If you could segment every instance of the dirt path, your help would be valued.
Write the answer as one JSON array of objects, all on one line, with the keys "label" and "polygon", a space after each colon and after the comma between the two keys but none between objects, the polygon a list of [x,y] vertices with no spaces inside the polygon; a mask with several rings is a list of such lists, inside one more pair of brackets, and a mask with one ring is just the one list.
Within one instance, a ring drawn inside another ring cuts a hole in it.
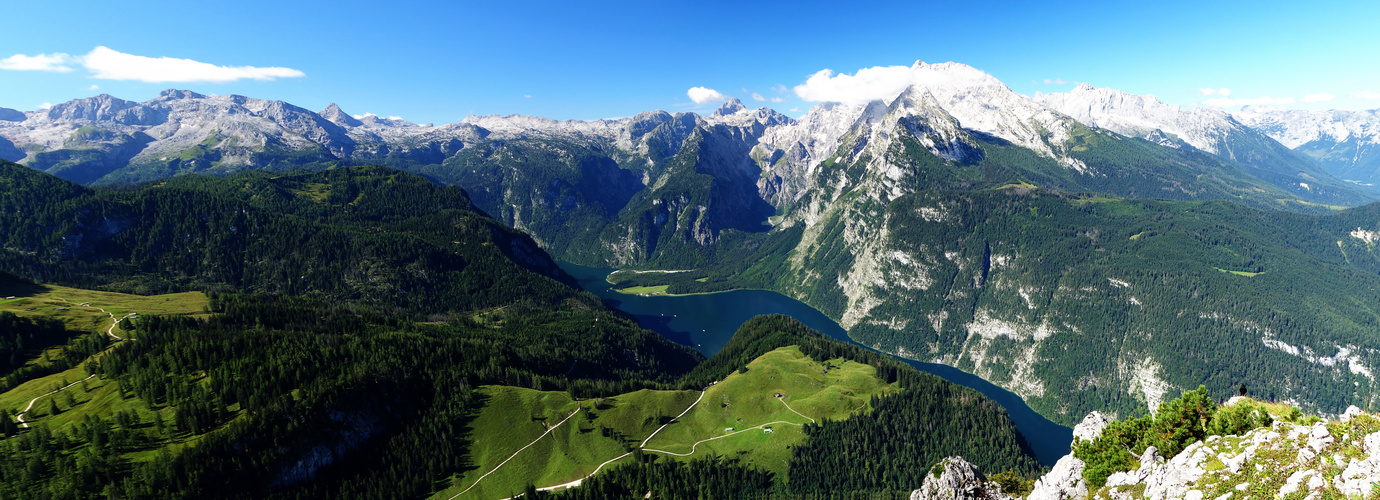
[{"label": "dirt path", "polygon": [[[25,409],[16,415],[16,421],[23,428],[29,428],[28,424],[32,420],[25,420],[24,415],[28,414],[36,403],[41,399],[58,393],[82,382],[90,379],[96,375],[92,374],[80,380],[34,398],[29,402]],[[117,319],[114,314],[102,308],[83,304],[82,307],[88,307],[97,309],[107,314],[112,319],[112,323],[106,332],[108,336],[112,337],[116,343],[128,340],[132,341],[134,339],[129,339],[118,336],[113,331],[120,321],[135,315],[135,313],[130,313],[125,316]],[[71,304],[71,300],[61,299],[62,300]]]},{"label": "dirt path", "polygon": [[[752,427],[709,438],[692,443],[692,447],[690,451],[683,454],[663,450],[644,448],[643,451],[660,453],[683,457],[693,455],[696,451],[698,444],[724,438],[752,430],[763,429],[768,426],[780,424],[799,426],[803,426],[805,424],[785,421],[776,421],[767,423]],[[785,403],[785,398],[778,396],[777,398],[790,411],[804,418],[808,419],[812,423],[817,423],[814,419],[798,412]]]},{"label": "dirt path", "polygon": [[[87,303],[78,304],[78,306],[83,307],[93,308],[107,314],[112,319],[112,324],[107,330],[106,334],[117,341],[134,340],[118,336],[112,332],[118,324],[121,321],[137,314],[138,313],[129,313],[122,317],[117,319],[114,314],[101,307],[92,306]],[[73,304],[70,300],[59,297],[55,297],[69,304]]]},{"label": "dirt path", "polygon": [[[698,399],[676,417],[661,426],[644,440],[639,446],[642,451],[684,457],[692,455],[696,452],[699,444],[736,435],[745,432],[763,429],[772,425],[786,425],[803,426],[803,423],[783,421],[776,421],[767,423],[694,442],[689,453],[678,453],[664,450],[645,448],[646,443],[664,428],[684,416],[701,401],[706,392],[702,391]],[[604,466],[629,456],[633,452],[629,452],[604,462],[589,474],[579,479],[565,483],[551,486],[537,488],[537,491],[550,491],[568,488],[578,487],[587,479],[598,473]],[[816,420],[795,410],[786,403],[783,396],[777,398],[790,411],[808,420],[812,423],[817,423]],[[506,498],[501,500],[512,500],[521,496]]]},{"label": "dirt path", "polygon": [[652,452],[683,457],[693,455],[695,452],[698,444],[728,437],[741,433],[754,430],[762,429],[768,426],[780,424],[803,426],[803,424],[785,421],[775,421],[736,431],[726,434],[709,438],[692,443],[692,448],[690,452],[682,454],[663,450],[644,448],[643,452]]},{"label": "dirt path", "polygon": [[29,403],[23,411],[16,415],[16,421],[22,428],[29,428],[28,422],[22,417],[30,411],[37,401],[45,397],[56,394],[64,390],[96,376],[93,374],[82,379],[34,398]]},{"label": "dirt path", "polygon": [[[599,465],[594,471],[582,478],[566,483],[545,487],[537,488],[537,491],[543,491],[543,492],[576,487],[581,485],[584,480],[594,475],[605,466],[611,463],[631,455],[631,451],[609,460]],[[517,497],[512,497],[501,500],[510,500]]]},{"label": "dirt path", "polygon": [[[629,452],[609,460],[601,464],[593,471],[589,474],[581,478],[569,482],[551,486],[537,488],[538,491],[548,491],[579,486],[586,479],[594,475],[605,466],[628,456],[633,452]],[[644,440],[639,446],[640,449],[649,440],[667,426],[683,416],[696,406],[702,399],[706,391],[701,391],[699,397],[679,415],[661,426]],[[457,497],[467,492],[479,483],[479,481],[494,471],[490,471],[489,473],[482,476],[473,484],[465,490],[451,497],[447,500],[453,500]],[[509,497],[501,500],[510,500],[518,497]],[[545,436],[545,433],[542,436],[537,438],[538,440]],[[510,456],[508,460],[510,460],[514,457]],[[575,412],[579,412],[578,408]],[[498,469],[495,466],[495,471]],[[536,442],[534,439],[533,444]],[[507,459],[503,462],[506,463]],[[550,430],[547,431],[549,434]],[[502,464],[499,465],[501,468]]]},{"label": "dirt path", "polygon": [[452,500],[468,492],[476,486],[486,477],[495,472],[505,464],[527,448],[535,444],[581,411],[582,407],[576,407],[578,408],[559,423],[547,429],[543,434],[532,441],[515,452],[506,459],[491,470],[478,478],[474,483],[464,490],[452,496],[447,500]]},{"label": "dirt path", "polygon": [[648,441],[663,429],[683,416],[696,406],[702,399],[706,392],[707,391],[701,391],[701,393],[697,400],[688,407],[680,414],[666,423],[662,425],[642,442],[639,444],[639,448],[645,446]]},{"label": "dirt path", "polygon": [[784,396],[778,396],[777,398],[787,409],[796,414],[804,418],[809,419],[811,423],[817,423],[814,419],[803,414],[795,410],[786,403]]}]

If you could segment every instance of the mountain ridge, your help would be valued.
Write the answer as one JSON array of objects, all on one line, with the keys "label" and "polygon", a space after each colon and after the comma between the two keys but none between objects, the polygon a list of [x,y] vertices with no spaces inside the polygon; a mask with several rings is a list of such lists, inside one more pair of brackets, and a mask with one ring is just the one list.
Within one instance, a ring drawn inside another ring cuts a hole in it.
[{"label": "mountain ridge", "polygon": [[[517,115],[469,116],[457,123],[438,126],[367,115],[351,116],[332,103],[317,114],[288,103],[237,96],[209,96],[189,91],[168,90],[148,101],[137,103],[104,95],[62,103],[44,112],[29,112],[21,122],[0,122],[0,134],[10,145],[0,144],[0,156],[86,184],[135,182],[194,172],[222,175],[249,168],[287,169],[296,166],[319,169],[329,165],[398,162],[399,166],[439,164],[456,151],[490,140],[548,139],[599,147],[619,162],[652,163],[675,154],[691,128],[721,124],[754,128],[753,139],[769,147],[751,154],[766,169],[777,170],[781,160],[793,170],[808,172],[832,152],[842,131],[860,117],[867,106],[827,102],[814,106],[803,119],[813,124],[800,131],[800,122],[768,108],[750,110],[734,98],[710,114],[645,112],[632,117],[584,121]],[[914,83],[925,90],[965,129],[1015,145],[1050,159],[1081,176],[1100,175],[1075,154],[1076,124],[1109,129],[1168,147],[1181,147],[1168,137],[1157,137],[1155,130],[1185,138],[1189,145],[1215,155],[1292,194],[1317,203],[1352,205],[1376,198],[1348,191],[1356,185],[1337,180],[1310,162],[1222,113],[1199,109],[1183,111],[1149,97],[1117,93],[1119,100],[1138,102],[1160,120],[1126,118],[1128,106],[1103,106],[1098,117],[1072,108],[1073,96],[1112,91],[1081,86],[1068,94],[1019,95],[990,75],[960,63],[929,64],[918,61],[911,67]],[[797,182],[767,177],[762,190],[798,194]],[[647,137],[646,133],[675,120],[681,132]],[[1182,115],[1202,123],[1184,125],[1164,116]],[[881,99],[888,106],[897,96]]]}]

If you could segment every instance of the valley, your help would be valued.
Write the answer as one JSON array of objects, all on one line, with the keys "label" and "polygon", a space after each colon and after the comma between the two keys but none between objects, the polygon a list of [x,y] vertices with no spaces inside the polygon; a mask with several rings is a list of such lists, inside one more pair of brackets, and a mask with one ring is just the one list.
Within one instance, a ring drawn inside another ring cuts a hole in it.
[{"label": "valley", "polygon": [[[273,176],[249,173],[225,179],[186,177],[131,190],[84,189],[17,166],[0,164],[8,190],[0,205],[26,204],[28,212],[0,213],[0,228],[11,245],[0,260],[7,298],[0,316],[17,334],[15,355],[42,367],[47,357],[66,361],[43,372],[21,366],[6,376],[18,384],[0,395],[6,429],[0,489],[7,497],[59,489],[77,497],[112,491],[135,498],[173,490],[189,496],[300,498],[388,491],[403,497],[454,495],[467,490],[506,497],[528,484],[557,485],[587,476],[595,491],[616,487],[630,475],[649,474],[686,486],[686,475],[736,475],[753,480],[725,485],[733,491],[825,493],[843,488],[900,494],[919,483],[907,466],[958,448],[991,468],[1034,475],[1042,466],[1003,409],[980,395],[868,350],[829,339],[784,316],[759,316],[743,322],[710,358],[648,330],[585,291],[532,242],[469,207],[462,191],[387,169],[354,168]],[[836,467],[822,477],[807,463],[844,459],[829,433],[879,436],[892,430],[877,423],[895,417],[951,430],[938,441],[912,428],[904,440],[862,440],[877,449],[879,476],[860,476]],[[34,349],[29,337],[73,341],[59,359]],[[636,443],[635,460],[614,461]],[[33,228],[31,213],[53,225]],[[286,269],[300,269],[294,279],[279,278]],[[35,283],[40,276],[62,285]]]},{"label": "valley", "polygon": [[[737,290],[699,294],[642,297],[620,294],[609,281],[624,273],[563,263],[562,268],[577,280],[582,288],[601,297],[620,310],[633,316],[641,326],[684,345],[691,346],[707,356],[713,356],[729,342],[739,325],[758,315],[779,314],[789,316],[802,324],[835,340],[869,348],[850,338],[847,331],[831,318],[801,301],[774,292],[762,290]],[[1072,439],[1069,428],[1054,422],[1032,409],[1022,397],[979,377],[946,365],[922,362],[903,357],[894,358],[918,370],[975,390],[1001,405],[1030,445],[1033,453],[1043,464],[1048,465],[1067,453]]]},{"label": "valley", "polygon": [[639,496],[627,488],[684,488],[731,476],[718,496],[871,493],[901,497],[923,481],[907,470],[960,453],[982,469],[1031,480],[1070,451],[1071,427],[1095,411],[1140,422],[1188,394],[1226,395],[1245,384],[1264,401],[1291,403],[1322,417],[1377,404],[1380,357],[1380,197],[1366,177],[1369,116],[1180,108],[1151,97],[1080,84],[1067,93],[1023,95],[974,66],[918,62],[906,69],[916,81],[883,98],[817,104],[796,118],[731,99],[708,115],[658,110],[607,120],[554,120],[531,116],[474,116],[443,126],[348,114],[333,104],[317,113],[282,101],[171,90],[142,103],[103,95],[1,116],[0,162],[0,319],[10,330],[0,403],[9,438],[1,497],[48,489],[62,496],[147,496],[170,489],[190,497],[414,497],[499,500],[536,489],[562,497]]}]

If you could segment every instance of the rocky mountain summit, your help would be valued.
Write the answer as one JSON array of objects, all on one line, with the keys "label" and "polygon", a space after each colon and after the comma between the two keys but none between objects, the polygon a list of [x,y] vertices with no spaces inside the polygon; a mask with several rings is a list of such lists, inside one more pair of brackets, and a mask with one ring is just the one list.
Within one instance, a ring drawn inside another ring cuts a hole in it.
[{"label": "rocky mountain summit", "polygon": [[[961,63],[916,63],[911,67],[913,88],[869,102],[820,103],[798,121],[765,107],[753,111],[734,98],[708,115],[651,111],[631,117],[583,121],[512,115],[470,116],[458,123],[439,126],[371,115],[350,115],[333,103],[317,113],[280,101],[169,90],[146,102],[128,101],[104,94],[25,113],[0,109],[0,157],[85,184],[146,181],[184,173],[228,174],[245,169],[323,168],[331,164],[381,163],[391,166],[442,166],[460,150],[496,140],[550,140],[597,148],[626,168],[652,164],[678,153],[693,131],[722,125],[751,131],[741,135],[742,148],[763,171],[760,191],[774,204],[790,203],[807,189],[803,182],[844,146],[865,147],[877,133],[889,136],[893,123],[877,124],[902,95],[928,96],[925,115],[899,121],[913,128],[916,123],[953,123],[971,144],[977,141],[1015,146],[1049,160],[1072,175],[1065,179],[1041,179],[1063,189],[1092,189],[1120,194],[1124,183],[1097,181],[1101,177],[1140,176],[1138,172],[1119,172],[1137,163],[1126,151],[1101,152],[1107,145],[1088,145],[1083,127],[1108,130],[1171,148],[1186,147],[1211,154],[1283,190],[1311,201],[1348,205],[1370,201],[1301,156],[1220,111],[1172,107],[1153,98],[1083,85],[1068,93],[1021,96],[991,75]],[[1166,189],[1205,192],[1183,183],[1202,177],[1223,177],[1223,172],[1195,170],[1165,185]],[[1100,160],[1110,155],[1117,158],[1112,165]]]},{"label": "rocky mountain summit", "polygon": [[[1163,458],[1155,447],[1148,447],[1136,460],[1131,470],[1112,473],[1101,487],[1090,487],[1083,474],[1086,464],[1070,453],[1037,481],[1027,500],[1054,500],[1096,498],[1129,499],[1173,499],[1296,498],[1301,499],[1373,497],[1380,493],[1380,417],[1352,407],[1333,421],[1305,417],[1292,422],[1283,420],[1236,435],[1213,435],[1191,444],[1170,459]],[[912,493],[911,499],[1012,499],[962,458],[952,457],[940,463],[921,488]],[[1096,439],[1110,423],[1107,416],[1097,413],[1089,414],[1075,431],[1078,441]],[[1234,398],[1224,406],[1229,407],[1245,398]]]}]

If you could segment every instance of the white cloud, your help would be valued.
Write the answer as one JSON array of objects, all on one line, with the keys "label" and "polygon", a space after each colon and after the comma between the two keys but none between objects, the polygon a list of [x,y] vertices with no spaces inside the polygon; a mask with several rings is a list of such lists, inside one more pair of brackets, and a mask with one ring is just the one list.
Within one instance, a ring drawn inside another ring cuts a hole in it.
[{"label": "white cloud", "polygon": [[30,71],[71,72],[74,65],[79,65],[91,72],[94,78],[113,80],[130,80],[154,83],[171,82],[201,82],[224,83],[244,79],[268,80],[306,76],[302,71],[286,67],[220,66],[187,59],[164,57],[154,58],[123,53],[99,45],[85,56],[74,56],[63,53],[41,54],[33,56],[18,54],[0,60],[0,69]]},{"label": "white cloud", "polygon": [[1044,79],[1043,82],[1045,84],[1050,84],[1061,85],[1071,83],[1060,78],[1056,78],[1054,79]]},{"label": "white cloud", "polygon": [[153,83],[166,82],[202,82],[225,83],[243,79],[268,80],[306,76],[302,71],[286,67],[220,66],[188,59],[165,57],[154,58],[123,53],[99,45],[83,58],[82,64],[97,78],[115,80],[133,80]]},{"label": "white cloud", "polygon": [[1256,98],[1246,98],[1236,99],[1224,97],[1204,100],[1201,104],[1217,107],[1228,107],[1250,105],[1286,105],[1294,103],[1295,99],[1291,97],[1279,98],[1274,98],[1267,96]]},{"label": "white cloud", "polygon": [[687,90],[687,95],[694,103],[703,105],[707,103],[727,101],[729,97],[715,90],[704,87],[693,87]]},{"label": "white cloud", "polygon": [[524,98],[529,98],[529,99],[533,96],[530,94],[524,94]]},{"label": "white cloud", "polygon": [[784,101],[784,98],[778,97],[772,97],[771,99],[770,97],[770,102],[775,103],[779,103]]},{"label": "white cloud", "polygon": [[914,66],[877,66],[861,69],[852,75],[835,73],[828,68],[812,74],[803,84],[794,87],[795,94],[805,101],[820,102],[863,103],[881,99],[892,99],[908,87],[913,85],[925,87],[1002,85],[995,78],[978,69],[959,64],[946,63],[937,65],[928,65],[918,61]]},{"label": "white cloud", "polygon": [[912,74],[910,67],[902,66],[879,67],[860,69],[854,75],[842,74],[834,75],[833,70],[825,69],[810,76],[804,84],[799,85],[794,88],[796,95],[807,101],[823,101],[860,103],[874,100],[894,97],[911,84]]},{"label": "white cloud", "polygon": [[62,53],[54,53],[52,54],[40,54],[33,56],[18,54],[0,60],[0,69],[26,71],[70,72],[74,69],[68,65],[78,59],[68,54]]},{"label": "white cloud", "polygon": [[751,93],[751,98],[756,101],[766,101],[766,98],[761,95],[762,94],[757,93],[753,92],[755,93]]},{"label": "white cloud", "polygon": [[1375,92],[1370,90],[1366,90],[1358,93],[1351,94],[1352,97],[1361,99],[1370,100],[1375,100],[1380,99],[1380,93]]},{"label": "white cloud", "polygon": [[798,107],[794,107],[790,109],[789,108],[788,112],[800,112],[800,110]]},{"label": "white cloud", "polygon": [[100,86],[94,84],[89,87],[86,89],[92,91],[101,89],[100,88]]},{"label": "white cloud", "polygon": [[777,93],[782,94],[786,93],[789,89],[783,84],[777,84],[779,85],[771,86],[771,90]]},{"label": "white cloud", "polygon": [[52,104],[48,102],[44,102],[38,106],[38,109],[42,110],[46,110],[51,109],[53,105]]},{"label": "white cloud", "polygon": [[1224,97],[1229,97],[1231,94],[1231,90],[1227,88],[1214,89],[1212,88],[1201,88],[1197,90],[1201,93],[1200,94],[1205,96],[1216,95],[1220,95]]},{"label": "white cloud", "polygon": [[1334,99],[1335,95],[1328,93],[1314,93],[1304,95],[1303,102],[1307,103],[1311,103],[1329,101]]}]

